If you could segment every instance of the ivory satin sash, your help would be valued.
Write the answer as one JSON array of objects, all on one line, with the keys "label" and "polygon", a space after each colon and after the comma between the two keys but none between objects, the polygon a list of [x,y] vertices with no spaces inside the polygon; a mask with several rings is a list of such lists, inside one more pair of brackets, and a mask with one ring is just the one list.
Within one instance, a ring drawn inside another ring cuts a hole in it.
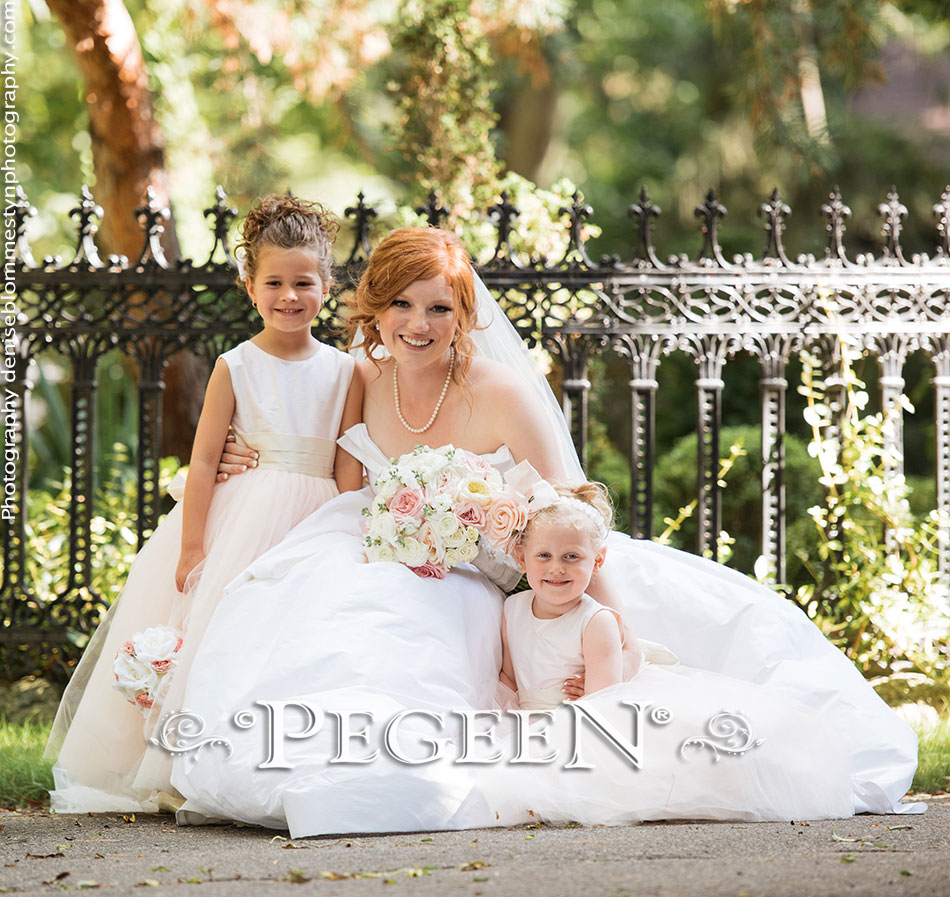
[{"label": "ivory satin sash", "polygon": [[334,440],[323,437],[311,437],[264,432],[255,433],[235,433],[235,439],[238,444],[253,447],[258,453],[257,469],[275,469],[306,474],[310,476],[327,478],[332,476],[336,445]]}]

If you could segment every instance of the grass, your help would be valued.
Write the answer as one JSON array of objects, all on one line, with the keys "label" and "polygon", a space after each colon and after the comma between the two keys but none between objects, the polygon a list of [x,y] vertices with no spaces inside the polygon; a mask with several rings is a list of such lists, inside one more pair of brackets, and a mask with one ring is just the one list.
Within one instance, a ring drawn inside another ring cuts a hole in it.
[{"label": "grass", "polygon": [[[0,716],[0,807],[12,807],[33,804],[48,805],[48,791],[53,785],[51,766],[42,756],[49,729],[49,724],[34,721],[10,722]],[[950,717],[942,717],[935,726],[918,726],[919,748],[919,762],[911,790],[917,793],[936,794],[950,792]]]},{"label": "grass", "polygon": [[950,791],[950,717],[944,716],[933,726],[916,728],[919,739],[919,759],[912,790],[932,794]]},{"label": "grass", "polygon": [[0,806],[7,807],[40,803],[48,805],[48,790],[54,786],[50,763],[42,758],[50,724],[33,721],[19,722],[9,722],[4,718],[0,718]]}]

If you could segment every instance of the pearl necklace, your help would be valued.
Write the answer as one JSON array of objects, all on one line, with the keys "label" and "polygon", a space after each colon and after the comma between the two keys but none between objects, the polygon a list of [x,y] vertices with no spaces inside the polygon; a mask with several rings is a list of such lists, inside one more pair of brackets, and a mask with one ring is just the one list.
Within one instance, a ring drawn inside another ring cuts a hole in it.
[{"label": "pearl necklace", "polygon": [[443,404],[451,379],[454,367],[455,355],[455,350],[452,346],[447,374],[437,403],[427,423],[422,428],[416,428],[409,425],[404,416],[401,409],[397,374],[398,368],[398,363],[394,361],[393,366],[393,382],[395,409],[398,418],[402,425],[411,433],[418,434],[426,432],[433,424]]}]

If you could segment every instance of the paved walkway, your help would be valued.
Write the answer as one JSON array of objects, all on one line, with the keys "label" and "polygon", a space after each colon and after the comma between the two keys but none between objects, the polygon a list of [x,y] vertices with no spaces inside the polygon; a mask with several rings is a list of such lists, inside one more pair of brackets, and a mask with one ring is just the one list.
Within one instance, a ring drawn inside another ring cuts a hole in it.
[{"label": "paved walkway", "polygon": [[50,816],[44,813],[0,813],[0,893],[46,893],[85,888],[114,893],[221,895],[296,894],[293,883],[327,896],[381,893],[425,895],[470,895],[474,897],[643,897],[683,895],[709,897],[791,897],[835,895],[950,895],[950,798],[937,798],[924,816],[858,817],[830,822],[771,824],[699,823],[655,823],[622,828],[548,826],[443,833],[290,840],[273,831],[244,827],[177,827],[170,816],[137,816],[134,820],[115,815]]}]

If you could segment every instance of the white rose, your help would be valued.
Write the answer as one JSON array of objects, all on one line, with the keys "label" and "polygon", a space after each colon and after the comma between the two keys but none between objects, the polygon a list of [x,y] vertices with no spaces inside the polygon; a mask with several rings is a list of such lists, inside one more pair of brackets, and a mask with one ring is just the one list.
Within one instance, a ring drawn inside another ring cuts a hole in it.
[{"label": "white rose", "polygon": [[136,656],[143,664],[148,665],[155,661],[160,661],[173,659],[180,641],[178,634],[167,626],[158,626],[149,628],[135,635],[132,640]]},{"label": "white rose", "polygon": [[158,683],[159,676],[150,666],[133,656],[120,651],[115,660],[113,668],[116,677],[115,682],[116,687],[133,694],[142,691],[152,691]]},{"label": "white rose", "polygon": [[480,535],[479,531],[473,527],[469,526],[465,530],[466,541],[473,543],[477,543],[479,539]]},{"label": "white rose", "polygon": [[470,541],[466,541],[455,550],[461,562],[472,562],[479,555],[479,546],[475,543]]},{"label": "white rose", "polygon": [[500,491],[504,487],[504,482],[501,474],[494,468],[490,468],[485,475],[486,480],[492,492]]}]

